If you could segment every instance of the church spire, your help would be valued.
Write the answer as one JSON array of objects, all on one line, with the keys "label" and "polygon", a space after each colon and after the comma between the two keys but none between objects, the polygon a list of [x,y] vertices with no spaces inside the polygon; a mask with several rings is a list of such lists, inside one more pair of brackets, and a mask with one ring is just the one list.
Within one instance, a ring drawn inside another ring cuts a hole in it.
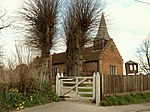
[{"label": "church spire", "polygon": [[110,37],[108,33],[106,24],[104,15],[102,12],[102,14],[99,27],[98,32],[94,40],[94,45],[93,43],[94,50],[99,50],[104,48],[106,44],[110,39]]},{"label": "church spire", "polygon": [[107,30],[107,27],[105,19],[103,12],[102,14],[99,27],[98,32],[96,37],[99,41],[100,39],[109,40],[110,38],[110,37]]}]

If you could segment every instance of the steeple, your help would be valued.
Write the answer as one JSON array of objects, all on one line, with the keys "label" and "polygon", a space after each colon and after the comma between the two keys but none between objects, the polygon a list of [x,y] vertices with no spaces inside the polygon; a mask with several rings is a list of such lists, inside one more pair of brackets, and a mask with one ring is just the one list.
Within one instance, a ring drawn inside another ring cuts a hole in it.
[{"label": "steeple", "polygon": [[107,27],[105,19],[104,14],[102,13],[100,22],[98,32],[94,40],[94,44],[93,47],[94,45],[94,50],[99,50],[103,48],[106,44],[109,39],[110,41],[110,37],[107,30]]},{"label": "steeple", "polygon": [[99,27],[98,32],[96,36],[97,39],[101,39],[108,40],[110,39],[110,37],[107,30],[107,27],[105,19],[103,12],[102,14]]}]

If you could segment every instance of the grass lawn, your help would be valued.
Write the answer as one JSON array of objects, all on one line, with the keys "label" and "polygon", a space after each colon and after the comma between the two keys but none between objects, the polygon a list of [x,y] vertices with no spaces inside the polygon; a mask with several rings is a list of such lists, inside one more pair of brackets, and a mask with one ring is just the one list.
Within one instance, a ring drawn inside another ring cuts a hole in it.
[{"label": "grass lawn", "polygon": [[[79,92],[92,92],[94,90],[90,89],[78,89]],[[85,97],[92,97],[92,94],[80,94],[80,96]],[[92,85],[88,84],[89,85],[85,84],[87,85],[83,85],[80,87],[92,87]]]},{"label": "grass lawn", "polygon": [[105,106],[120,105],[134,104],[143,103],[150,103],[150,93],[145,93],[141,94],[143,93],[139,94],[131,93],[130,95],[120,96],[110,96],[105,99],[105,100],[100,103],[100,105]]}]

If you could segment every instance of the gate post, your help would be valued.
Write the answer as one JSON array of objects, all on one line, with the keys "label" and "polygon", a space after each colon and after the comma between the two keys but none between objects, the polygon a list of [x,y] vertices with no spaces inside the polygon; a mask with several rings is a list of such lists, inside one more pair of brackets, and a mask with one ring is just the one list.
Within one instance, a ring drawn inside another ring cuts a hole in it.
[{"label": "gate post", "polygon": [[101,94],[100,96],[100,75],[98,71],[96,74],[96,104],[98,107],[101,100],[100,99]]},{"label": "gate post", "polygon": [[76,89],[76,98],[78,95],[78,78],[76,76],[75,80],[76,78],[76,86],[77,84]]},{"label": "gate post", "polygon": [[96,100],[96,75],[94,71],[93,78],[93,100]]},{"label": "gate post", "polygon": [[60,76],[59,73],[57,73],[56,78],[56,93],[59,97],[60,96],[61,86],[60,88],[61,84],[60,79],[59,80]]}]

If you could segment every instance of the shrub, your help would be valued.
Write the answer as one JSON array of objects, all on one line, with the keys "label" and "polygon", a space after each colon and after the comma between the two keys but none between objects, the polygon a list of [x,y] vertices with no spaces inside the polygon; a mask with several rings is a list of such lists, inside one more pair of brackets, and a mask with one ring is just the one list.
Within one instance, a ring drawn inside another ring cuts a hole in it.
[{"label": "shrub", "polygon": [[5,87],[4,84],[0,83],[0,112],[8,112],[9,110],[5,101],[4,95],[5,97],[4,92]]},{"label": "shrub", "polygon": [[50,85],[51,84],[45,83],[43,83],[42,86],[43,90],[43,94],[47,95],[52,101],[56,101],[56,102],[60,101],[59,97],[58,97]]},{"label": "shrub", "polygon": [[48,100],[46,96],[42,95],[41,93],[35,92],[36,93],[31,93],[27,94],[26,101],[26,105],[25,103],[26,107],[31,107],[36,105],[45,104],[47,101]]},{"label": "shrub", "polygon": [[53,101],[57,101],[56,102],[60,100],[59,98],[48,83],[42,83],[40,89],[37,91],[38,90],[34,91],[33,91],[27,94],[26,105],[27,107],[31,107],[37,105],[48,103]]},{"label": "shrub", "polygon": [[8,110],[19,110],[26,107],[31,107],[37,105],[39,105],[47,103],[54,101],[59,101],[59,98],[53,90],[51,86],[47,83],[40,83],[37,81],[36,80],[33,84],[35,85],[31,87],[33,88],[29,88],[26,94],[24,94],[16,88],[13,88],[8,91],[5,91],[6,87],[8,90],[8,87],[3,86],[5,85],[0,84],[0,90],[5,90],[3,91],[4,92],[0,91],[0,112],[4,112]]},{"label": "shrub", "polygon": [[0,94],[0,112],[6,112],[10,109],[6,106],[8,105],[6,104],[4,99],[1,93]]},{"label": "shrub", "polygon": [[10,89],[10,91],[6,93],[5,98],[7,104],[10,109],[17,109],[18,110],[24,108],[24,104],[25,98],[22,93],[19,92],[18,89],[14,88],[16,89]]}]

